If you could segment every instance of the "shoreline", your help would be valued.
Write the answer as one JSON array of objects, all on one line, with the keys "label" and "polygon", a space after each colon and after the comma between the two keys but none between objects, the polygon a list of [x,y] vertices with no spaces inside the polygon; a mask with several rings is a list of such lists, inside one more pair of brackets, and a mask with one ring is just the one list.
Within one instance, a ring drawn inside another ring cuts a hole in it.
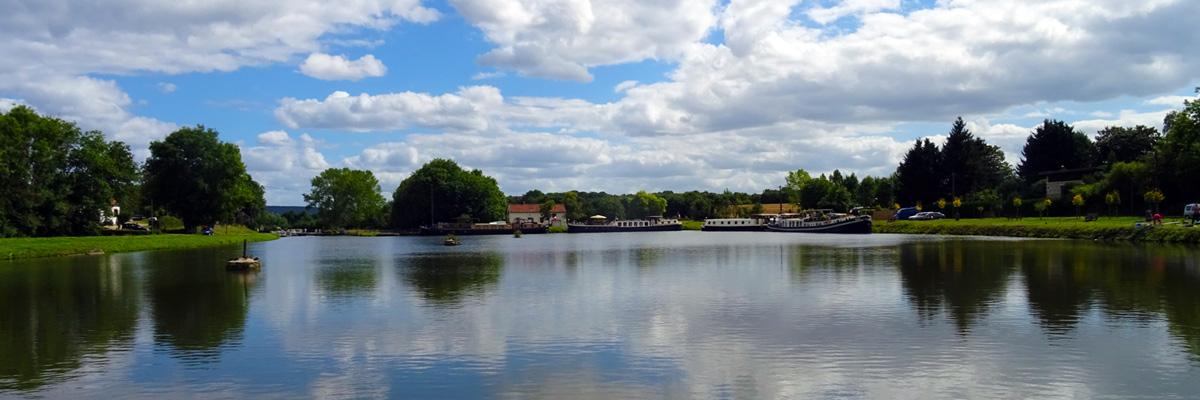
[{"label": "shoreline", "polygon": [[1065,217],[1029,217],[1020,219],[995,218],[954,220],[948,219],[929,221],[876,221],[873,226],[872,233],[921,234],[933,234],[963,236],[999,236],[1029,238],[1073,239],[1090,240],[1188,244],[1200,244],[1200,228],[1185,227],[1178,223],[1142,228],[1134,228],[1135,223],[1144,221],[1139,217],[1101,217],[1098,221],[1086,222],[1081,218]]},{"label": "shoreline", "polygon": [[239,244],[244,240],[251,242],[260,242],[278,239],[277,235],[269,233],[260,233],[247,230],[239,230],[235,232],[206,236],[195,234],[169,234],[110,236],[10,238],[0,239],[0,261],[8,261],[25,259],[107,254],[159,250],[189,249],[221,246]]}]

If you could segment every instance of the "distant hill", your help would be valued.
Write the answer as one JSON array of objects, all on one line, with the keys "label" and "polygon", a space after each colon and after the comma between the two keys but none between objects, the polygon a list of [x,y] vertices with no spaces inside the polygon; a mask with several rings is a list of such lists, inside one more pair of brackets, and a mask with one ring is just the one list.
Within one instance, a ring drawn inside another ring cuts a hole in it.
[{"label": "distant hill", "polygon": [[282,214],[288,212],[292,212],[307,213],[315,215],[317,210],[313,209],[308,209],[303,206],[274,206],[268,205],[266,207],[266,211],[272,213],[278,214]]}]

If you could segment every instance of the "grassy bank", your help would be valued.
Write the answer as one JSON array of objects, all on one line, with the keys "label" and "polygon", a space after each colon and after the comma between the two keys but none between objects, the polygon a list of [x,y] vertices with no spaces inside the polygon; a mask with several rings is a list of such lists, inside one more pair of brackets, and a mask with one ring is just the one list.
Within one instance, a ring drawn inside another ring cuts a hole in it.
[{"label": "grassy bank", "polygon": [[686,220],[681,220],[682,230],[701,230],[703,225],[703,221]]},{"label": "grassy bank", "polygon": [[113,253],[152,250],[197,248],[241,243],[244,239],[253,242],[272,240],[278,237],[273,234],[258,233],[242,227],[222,227],[217,229],[213,236],[206,236],[195,234],[172,234],[121,236],[58,237],[36,238],[10,238],[0,239],[0,259],[17,259],[74,255],[98,252]]},{"label": "grassy bank", "polygon": [[1051,218],[1030,217],[1017,220],[1003,218],[963,219],[959,221],[948,219],[929,221],[875,221],[873,231],[879,233],[935,234],[997,236],[1113,240],[1119,240],[1174,243],[1200,243],[1200,227],[1195,228],[1185,227],[1180,224],[1170,224],[1142,229],[1135,229],[1134,224],[1143,220],[1135,217],[1101,217],[1098,221],[1086,222],[1080,218],[1061,217]]}]

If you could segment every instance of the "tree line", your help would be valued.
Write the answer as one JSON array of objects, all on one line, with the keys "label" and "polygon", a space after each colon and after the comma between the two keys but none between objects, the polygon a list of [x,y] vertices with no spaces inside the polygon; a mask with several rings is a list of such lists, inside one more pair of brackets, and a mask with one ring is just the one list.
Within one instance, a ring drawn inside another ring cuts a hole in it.
[{"label": "tree line", "polygon": [[[133,215],[178,217],[186,230],[222,222],[254,225],[265,207],[262,187],[247,174],[237,146],[219,141],[217,132],[200,126],[179,129],[162,140],[151,143],[149,157],[143,164],[136,163],[127,143],[107,140],[101,131],[82,131],[74,123],[42,115],[25,106],[17,106],[0,115],[0,183],[8,193],[0,197],[0,237],[84,235],[99,234],[104,217],[116,217],[122,222]],[[113,201],[122,208],[122,215],[108,215]]]},{"label": "tree line", "polygon": [[[583,221],[596,214],[612,219],[636,219],[656,215],[696,219],[745,216],[768,211],[764,204],[794,204],[801,208],[823,208],[846,211],[854,207],[885,209],[914,206],[926,210],[941,210],[969,216],[990,216],[1007,212],[1019,214],[1022,209],[1044,214],[1065,214],[1082,210],[1136,213],[1144,207],[1174,206],[1198,199],[1197,187],[1185,184],[1200,176],[1200,101],[1192,101],[1166,117],[1162,135],[1157,128],[1144,126],[1103,128],[1094,139],[1062,121],[1048,119],[1031,131],[1022,150],[1022,158],[1014,169],[1001,149],[971,132],[961,118],[954,120],[942,145],[925,138],[916,141],[891,175],[883,177],[847,175],[837,170],[814,177],[802,168],[788,173],[782,185],[756,193],[695,191],[622,194],[575,191],[547,193],[535,189],[518,196],[504,196],[494,179],[477,170],[465,170],[451,160],[433,159],[400,183],[387,206],[370,171],[328,170],[313,180],[313,191],[304,197],[317,214],[292,213],[284,222],[323,227],[370,227],[410,229],[433,222],[505,220],[508,203],[538,204],[545,215],[556,204],[565,204],[568,221]],[[1046,172],[1078,170],[1083,183],[1066,186],[1063,199],[1046,199]],[[363,200],[345,200],[356,195]]]}]

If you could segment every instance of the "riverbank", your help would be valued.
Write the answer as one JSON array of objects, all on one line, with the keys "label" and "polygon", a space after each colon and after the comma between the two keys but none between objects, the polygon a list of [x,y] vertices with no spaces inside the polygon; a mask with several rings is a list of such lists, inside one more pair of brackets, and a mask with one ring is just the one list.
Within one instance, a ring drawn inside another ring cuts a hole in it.
[{"label": "riverbank", "polygon": [[56,237],[32,238],[10,238],[0,239],[0,260],[35,258],[104,253],[114,253],[155,250],[198,248],[237,244],[243,241],[257,242],[278,239],[276,234],[260,233],[241,227],[219,227],[212,237],[195,234],[171,234],[120,236]]},{"label": "riverbank", "polygon": [[1144,220],[1134,217],[1102,217],[1096,221],[1086,222],[1081,218],[1065,217],[1042,218],[1031,217],[1020,219],[994,218],[953,220],[947,219],[928,221],[875,221],[872,231],[876,233],[930,234],[1022,237],[1156,242],[1167,243],[1185,243],[1200,244],[1200,228],[1185,227],[1177,223],[1138,229],[1134,228],[1135,224]]}]

